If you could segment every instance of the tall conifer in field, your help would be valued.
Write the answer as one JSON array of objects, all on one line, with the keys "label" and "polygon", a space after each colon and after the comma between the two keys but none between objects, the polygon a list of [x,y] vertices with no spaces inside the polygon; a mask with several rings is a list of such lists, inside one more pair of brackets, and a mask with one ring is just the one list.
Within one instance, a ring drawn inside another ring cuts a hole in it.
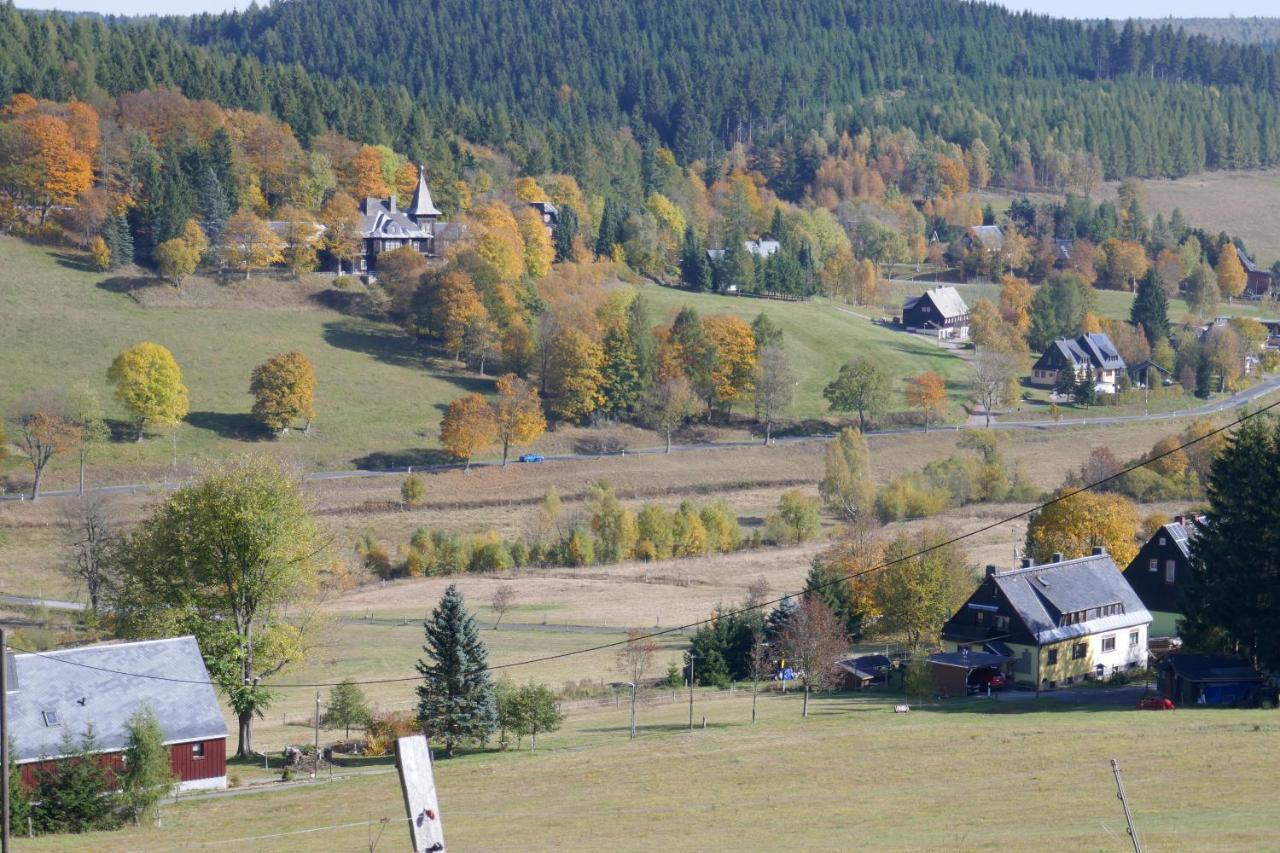
[{"label": "tall conifer in field", "polygon": [[1149,343],[1153,346],[1160,340],[1167,340],[1169,332],[1169,322],[1167,314],[1167,297],[1153,274],[1149,274],[1140,284],[1131,311],[1130,321],[1141,327]]},{"label": "tall conifer in field", "polygon": [[497,714],[494,690],[487,667],[487,650],[473,616],[466,611],[463,596],[452,583],[424,625],[426,637],[425,657],[416,664],[425,682],[418,686],[418,718],[425,732],[444,741],[446,756],[452,756],[455,744],[464,740],[486,741],[497,728]]}]

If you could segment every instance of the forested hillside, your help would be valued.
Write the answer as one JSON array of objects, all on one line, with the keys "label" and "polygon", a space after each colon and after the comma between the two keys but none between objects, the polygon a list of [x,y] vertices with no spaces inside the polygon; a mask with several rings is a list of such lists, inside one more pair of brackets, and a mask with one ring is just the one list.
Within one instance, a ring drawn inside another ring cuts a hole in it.
[{"label": "forested hillside", "polygon": [[1280,50],[1280,17],[1232,17],[1222,18],[1177,18],[1139,19],[1136,23],[1145,28],[1155,28],[1170,26],[1193,34],[1240,44],[1255,45],[1271,51]]},{"label": "forested hillside", "polygon": [[[660,0],[542,3],[525,0],[407,3],[395,0],[302,0],[229,14],[146,22],[36,15],[0,6],[0,94],[22,91],[53,99],[86,98],[98,87],[113,95],[164,85],[229,106],[266,111],[287,122],[303,143],[326,130],[404,151],[416,159],[441,160],[438,129],[501,148],[524,173],[567,172],[594,184],[591,171],[618,166],[616,131],[626,126],[649,155],[660,142],[682,163],[714,163],[743,142],[780,196],[795,198],[813,178],[824,141],[870,128],[909,129],[922,140],[986,145],[996,178],[1031,172],[1039,183],[1053,184],[1063,158],[1095,155],[1105,175],[1177,176],[1207,168],[1247,168],[1280,162],[1280,66],[1274,53],[1159,28],[1110,28],[1010,13],[996,6],[943,0],[802,0],[784,5],[745,0]],[[616,175],[623,196],[639,187],[634,175]]]}]

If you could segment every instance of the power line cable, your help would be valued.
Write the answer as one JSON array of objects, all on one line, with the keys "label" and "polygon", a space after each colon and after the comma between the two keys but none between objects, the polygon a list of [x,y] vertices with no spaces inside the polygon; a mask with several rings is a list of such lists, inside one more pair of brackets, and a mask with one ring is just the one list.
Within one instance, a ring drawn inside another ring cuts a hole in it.
[{"label": "power line cable", "polygon": [[[1280,406],[1278,400],[1161,453],[1146,458],[1101,479],[1067,491],[1040,504],[900,557],[857,572],[841,574],[813,587],[819,590],[846,581],[855,580],[941,549],[1034,514],[1082,493],[1096,489],[1125,475],[1229,430]],[[792,597],[791,592],[777,598],[731,610],[713,617],[585,648],[485,667],[483,671],[507,670],[611,649],[642,640],[657,638],[709,625],[716,619],[727,618],[774,606]],[[89,669],[122,676],[181,683],[220,686],[214,681],[181,679],[164,676],[121,671],[64,659],[53,654],[30,651],[11,646],[14,650]],[[261,685],[267,689],[335,687],[339,682],[293,683]],[[420,681],[421,675],[412,676],[354,681],[355,685],[373,685]]]}]

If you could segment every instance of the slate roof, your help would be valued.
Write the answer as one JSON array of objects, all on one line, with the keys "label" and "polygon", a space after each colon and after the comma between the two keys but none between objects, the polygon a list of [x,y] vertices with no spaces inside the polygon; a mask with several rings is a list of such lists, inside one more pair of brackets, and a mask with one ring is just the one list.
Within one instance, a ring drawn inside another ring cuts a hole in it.
[{"label": "slate roof", "polygon": [[958,292],[954,287],[938,287],[927,291],[919,296],[909,298],[904,301],[903,311],[905,311],[918,305],[919,301],[927,298],[944,319],[956,318],[969,314],[969,308]]},{"label": "slate roof", "polygon": [[938,665],[964,668],[999,667],[1010,659],[1005,655],[971,651],[969,652],[945,652],[932,654],[927,658],[930,663]]},{"label": "slate roof", "polygon": [[366,197],[361,205],[361,227],[364,239],[383,238],[408,239],[427,239],[433,236],[412,220],[406,212],[396,209],[392,200]]},{"label": "slate roof", "polygon": [[872,679],[880,677],[891,665],[890,659],[883,655],[867,655],[856,658],[839,661],[837,665],[856,676],[865,679]]},{"label": "slate roof", "polygon": [[419,180],[407,212],[410,217],[418,217],[441,216],[441,212],[434,205],[426,179],[425,167],[419,165]]},{"label": "slate roof", "polygon": [[[990,580],[996,584],[1037,643],[1041,645],[1075,637],[1151,623],[1152,617],[1110,556],[1105,553],[995,573]],[[1059,625],[1063,614],[1095,609],[1119,603],[1123,612],[1107,616],[1096,617],[1070,625]]]},{"label": "slate roof", "polygon": [[1238,258],[1246,273],[1262,273],[1269,274],[1270,271],[1259,266],[1242,250],[1238,247],[1235,247]]},{"label": "slate roof", "polygon": [[1086,365],[1107,370],[1123,370],[1126,365],[1115,346],[1105,333],[1092,333],[1081,335],[1073,339],[1061,339],[1055,340],[1034,366],[1040,369],[1050,358],[1052,352],[1060,353],[1066,362],[1078,367]]},{"label": "slate roof", "polygon": [[[227,737],[228,729],[213,687],[207,683],[190,684],[183,681],[208,682],[209,676],[194,636],[94,646],[35,654],[18,654],[13,657],[17,686],[9,690],[9,721],[18,763],[59,756],[64,732],[78,738],[91,722],[100,749],[104,752],[119,752],[127,746],[127,721],[144,703],[154,712],[167,744]],[[46,711],[57,715],[55,725],[46,724]],[[159,675],[174,681],[140,678],[135,675]]]},{"label": "slate roof", "polygon": [[994,251],[1003,248],[1004,236],[1000,227],[995,225],[970,226],[968,233],[971,237],[981,243],[985,249]]}]

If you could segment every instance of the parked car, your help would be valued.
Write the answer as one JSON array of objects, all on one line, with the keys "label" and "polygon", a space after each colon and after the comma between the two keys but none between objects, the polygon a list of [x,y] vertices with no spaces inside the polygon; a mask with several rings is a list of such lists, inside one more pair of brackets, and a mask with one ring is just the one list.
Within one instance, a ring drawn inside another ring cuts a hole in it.
[{"label": "parked car", "polygon": [[989,687],[992,691],[1000,690],[1006,687],[1008,682],[1003,672],[993,667],[983,667],[972,671],[968,678],[968,688],[970,693],[983,692]]},{"label": "parked car", "polygon": [[543,461],[545,457],[541,454],[533,453],[528,453],[520,456],[519,458],[519,462],[524,463],[539,463]]},{"label": "parked car", "polygon": [[1140,698],[1137,704],[1137,709],[1142,710],[1173,710],[1175,706],[1172,700],[1162,696],[1145,696]]}]

